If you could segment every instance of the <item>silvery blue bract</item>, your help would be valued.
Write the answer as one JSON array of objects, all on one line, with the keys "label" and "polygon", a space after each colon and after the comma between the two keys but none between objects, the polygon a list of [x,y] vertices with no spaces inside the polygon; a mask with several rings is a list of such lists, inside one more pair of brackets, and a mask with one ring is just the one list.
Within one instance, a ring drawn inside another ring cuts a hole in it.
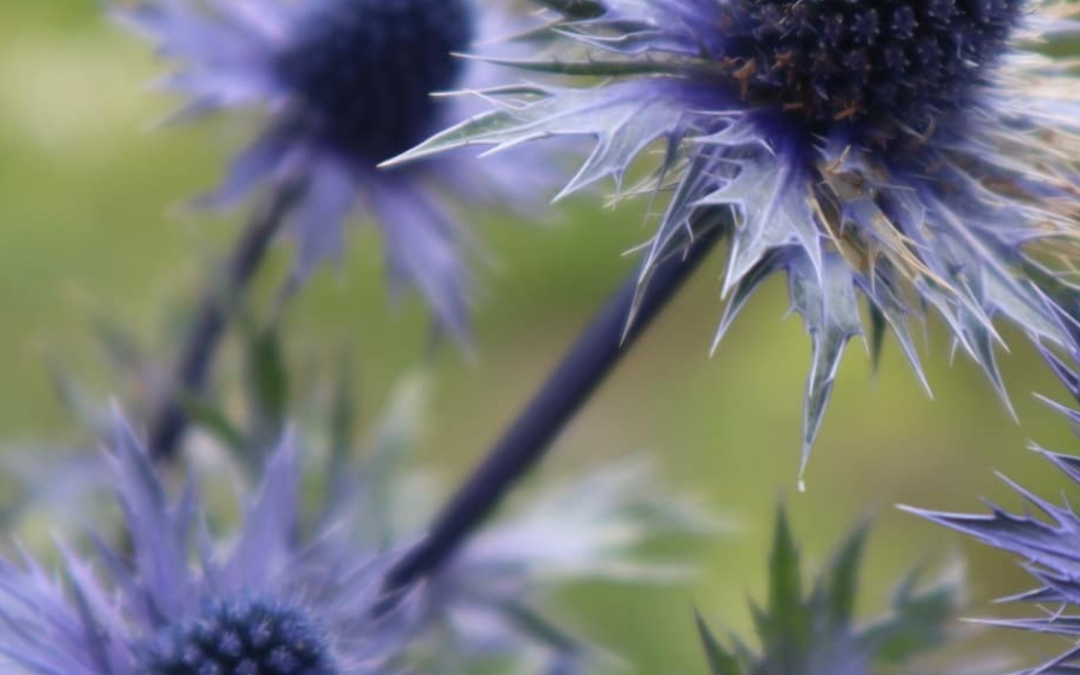
[{"label": "silvery blue bract", "polygon": [[[481,143],[494,152],[552,136],[592,136],[597,144],[563,195],[612,176],[619,188],[636,158],[647,156],[653,172],[629,193],[666,197],[666,207],[647,249],[640,282],[644,288],[658,262],[685,249],[704,228],[723,227],[731,242],[722,291],[728,301],[716,338],[718,342],[753,293],[776,272],[786,271],[792,308],[801,315],[814,344],[804,423],[804,463],[819,430],[841,356],[849,340],[864,333],[859,297],[867,302],[875,355],[888,328],[925,385],[910,323],[931,310],[943,319],[958,347],[973,357],[1005,397],[994,356],[996,316],[1006,317],[1033,338],[1062,339],[1035,287],[1056,295],[1074,292],[1054,271],[1075,255],[1080,219],[1075,201],[1080,179],[1073,162],[1080,153],[1080,87],[1065,65],[1020,48],[1024,41],[1053,31],[1074,30],[1067,3],[1014,0],[892,0],[870,3],[836,0],[535,0],[556,15],[545,36],[550,49],[525,60],[504,61],[543,79],[484,91],[493,109],[432,138],[391,164]],[[577,86],[553,75],[586,77]]]},{"label": "silvery blue bract", "polygon": [[5,671],[43,675],[206,675],[217,672],[241,675],[338,675],[386,672],[388,660],[399,654],[415,624],[409,618],[413,600],[402,602],[394,613],[379,617],[372,611],[381,593],[381,578],[389,557],[348,545],[330,530],[299,539],[299,470],[291,441],[285,440],[269,462],[259,493],[247,504],[242,527],[223,544],[211,534],[193,487],[189,484],[181,499],[172,504],[133,433],[120,419],[111,449],[116,484],[132,556],[95,537],[96,556],[86,556],[64,547],[62,579],[50,574],[27,553],[19,563],[0,561],[0,659]]}]

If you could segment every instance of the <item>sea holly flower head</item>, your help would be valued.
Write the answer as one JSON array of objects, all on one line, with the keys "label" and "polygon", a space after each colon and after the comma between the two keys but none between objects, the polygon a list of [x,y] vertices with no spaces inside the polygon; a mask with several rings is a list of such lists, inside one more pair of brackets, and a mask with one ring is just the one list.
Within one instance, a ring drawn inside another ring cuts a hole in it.
[{"label": "sea holly flower head", "polygon": [[933,587],[919,590],[914,574],[902,582],[894,594],[892,613],[864,626],[856,625],[854,618],[862,553],[868,529],[859,527],[840,548],[834,559],[808,592],[804,592],[798,549],[784,512],[780,510],[769,567],[769,598],[767,607],[754,607],[754,615],[761,646],[758,653],[734,637],[732,648],[725,647],[699,614],[696,620],[712,675],[868,675],[888,667],[890,672],[910,664],[915,657],[943,643],[959,599],[958,583],[948,579]]},{"label": "sea holly flower head", "polygon": [[[170,542],[171,550],[195,555],[199,566],[173,565],[196,580],[183,592],[203,594],[191,612],[170,614],[175,620],[152,632],[141,619],[107,626],[96,619],[90,626],[111,636],[153,635],[135,640],[143,673],[187,673],[179,662],[192,649],[208,656],[205,662],[230,674],[246,644],[265,643],[270,637],[246,637],[250,624],[269,625],[284,654],[290,644],[322,645],[292,657],[317,674],[329,662],[331,675],[347,672],[338,665],[348,655],[336,626],[371,615],[395,556],[374,552],[407,550],[421,540],[435,510],[433,478],[409,460],[428,408],[429,379],[421,372],[399,380],[384,407],[357,438],[356,404],[346,376],[328,391],[319,385],[312,392],[288,380],[298,409],[313,411],[326,426],[300,425],[291,434],[292,443],[270,452],[259,449],[258,441],[283,424],[264,420],[267,393],[252,381],[223,404],[209,397],[194,402],[193,422],[201,433],[191,435],[183,448],[206,494],[219,494],[246,475],[253,482],[266,475],[261,495],[235,539],[250,540],[248,563],[228,563],[240,549],[215,545],[198,527],[204,519],[219,527],[232,520],[215,509],[205,517],[190,492],[167,520],[163,515],[131,535],[138,553],[169,531],[183,531],[195,538],[187,545]],[[697,537],[719,533],[721,525],[689,497],[665,494],[651,466],[639,458],[606,465],[566,479],[511,504],[502,516],[477,532],[457,556],[404,596],[401,613],[351,629],[349,635],[372,637],[386,652],[372,655],[372,667],[394,666],[394,672],[456,673],[460,672],[571,673],[606,671],[608,655],[544,605],[559,584],[576,582],[679,583],[695,570],[682,561],[647,555],[642,549],[655,535]],[[80,495],[29,495],[18,511],[86,513],[89,503],[116,482],[96,464],[52,462],[44,469],[82,476]],[[135,439],[124,429],[133,467],[125,474],[147,478],[134,484],[159,496],[124,499],[129,514],[166,512],[166,507],[145,508],[163,499],[163,490]],[[106,575],[92,587],[104,593],[137,588],[142,568],[157,569],[158,562],[141,563],[128,573],[118,554],[108,553]],[[0,636],[0,651],[17,648],[26,659],[40,655],[54,626],[35,621],[23,625],[34,639]],[[2,589],[28,588],[26,573],[13,565],[0,569],[0,625],[18,609]],[[228,586],[215,582],[214,568],[254,569],[264,564],[281,571],[270,575],[235,573]],[[74,608],[58,583],[45,588],[54,595],[65,622]],[[336,574],[355,589],[336,598]],[[301,484],[308,488],[301,515],[295,490]],[[292,447],[306,448],[304,466],[294,458]],[[289,373],[284,364],[263,364],[263,369]],[[68,555],[68,565],[87,565],[81,557]],[[87,655],[93,646],[79,643],[74,652]],[[206,638],[206,625],[224,626]],[[16,597],[38,603],[37,593]],[[205,554],[221,549],[224,561]],[[92,405],[89,423],[101,419]],[[327,609],[341,606],[341,620]],[[122,594],[121,609],[133,604]]]},{"label": "sea holly flower head", "polygon": [[450,156],[397,171],[378,171],[376,165],[415,144],[437,129],[464,119],[475,110],[475,103],[435,98],[431,94],[459,87],[483,86],[488,66],[454,57],[474,43],[513,30],[513,21],[497,7],[482,9],[471,0],[223,0],[140,0],[129,4],[113,3],[115,17],[153,41],[162,56],[178,64],[163,86],[190,98],[176,119],[187,119],[214,112],[253,108],[266,112],[263,129],[245,150],[236,157],[221,187],[202,202],[209,206],[230,206],[259,186],[296,193],[288,224],[298,249],[292,282],[304,280],[322,261],[341,256],[346,220],[360,212],[372,217],[382,231],[391,285],[414,285],[428,301],[442,326],[464,340],[467,336],[471,279],[461,257],[471,241],[447,200],[451,194],[465,201],[514,204],[542,174],[517,163],[483,168]]},{"label": "sea holly flower head", "polygon": [[381,573],[389,563],[388,557],[345,546],[329,532],[320,533],[305,544],[298,543],[298,468],[291,442],[284,442],[270,461],[259,493],[250,503],[242,526],[227,546],[219,546],[209,531],[194,490],[189,486],[178,501],[172,503],[131,430],[120,420],[112,447],[116,483],[132,557],[95,536],[97,566],[74,549],[62,548],[63,579],[50,574],[27,553],[21,563],[0,561],[0,658],[6,672],[37,674],[76,673],[84,675],[339,675],[383,672],[389,660],[399,654],[408,634],[410,600],[391,615],[379,617],[372,611],[381,593]]},{"label": "sea holly flower head", "polygon": [[[1036,287],[1055,297],[1075,292],[1058,273],[1075,257],[1080,218],[1077,207],[1080,87],[1066,67],[1023,48],[1043,33],[1071,27],[1068,4],[1019,0],[892,0],[870,3],[841,0],[534,0],[556,16],[531,58],[493,60],[531,73],[531,79],[482,92],[490,111],[443,132],[390,163],[394,165],[466,146],[490,145],[493,153],[533,140],[557,136],[593,136],[597,145],[561,194],[571,194],[610,176],[622,194],[666,197],[664,211],[645,253],[640,282],[644,289],[659,262],[691,245],[704,229],[722,227],[730,246],[722,293],[727,302],[716,337],[717,344],[756,290],[776,272],[786,272],[792,308],[804,319],[813,351],[804,419],[803,465],[818,433],[842,355],[850,339],[867,333],[876,360],[886,331],[891,331],[922,382],[926,383],[910,325],[930,312],[942,317],[958,347],[975,360],[1005,399],[993,349],[1003,342],[994,325],[999,316],[1014,322],[1033,339],[1063,339]],[[643,182],[624,190],[623,180],[636,159],[647,156],[653,170]],[[864,328],[860,299],[866,301],[869,331]]]}]

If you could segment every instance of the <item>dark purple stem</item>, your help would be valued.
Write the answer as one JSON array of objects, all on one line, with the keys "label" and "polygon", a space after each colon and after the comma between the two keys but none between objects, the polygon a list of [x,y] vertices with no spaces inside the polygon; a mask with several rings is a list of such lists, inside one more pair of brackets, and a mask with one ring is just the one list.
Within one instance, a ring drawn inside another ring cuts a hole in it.
[{"label": "dark purple stem", "polygon": [[247,289],[265,257],[267,251],[295,201],[297,191],[293,186],[281,185],[274,188],[265,203],[256,212],[237,241],[226,263],[220,280],[207,291],[199,306],[192,325],[184,341],[165,394],[158,408],[151,413],[148,425],[148,443],[152,457],[161,460],[172,459],[190,422],[182,401],[184,396],[201,392],[207,381],[215,355],[225,333],[229,309]]},{"label": "dark purple stem", "polygon": [[[383,611],[410,585],[441,567],[459,550],[470,535],[497,507],[512,487],[542,459],[560,433],[679,290],[721,238],[725,227],[714,226],[699,233],[685,256],[672,256],[660,264],[643,293],[635,273],[608,302],[581,335],[536,395],[438,516],[426,538],[391,569],[386,579]],[[634,318],[632,324],[626,325],[632,311]]]}]

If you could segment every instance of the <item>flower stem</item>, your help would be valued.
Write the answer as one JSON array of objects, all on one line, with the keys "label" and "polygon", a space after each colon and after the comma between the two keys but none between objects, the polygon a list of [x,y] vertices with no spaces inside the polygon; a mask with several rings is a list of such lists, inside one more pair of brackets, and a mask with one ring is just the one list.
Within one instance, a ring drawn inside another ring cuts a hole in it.
[{"label": "flower stem", "polygon": [[698,233],[684,256],[672,256],[658,265],[648,285],[642,291],[637,274],[633,275],[606,304],[566,354],[563,360],[520,415],[489,452],[486,457],[437,517],[427,537],[395,565],[388,574],[385,584],[387,602],[412,583],[436,570],[456,553],[474,530],[493,512],[512,487],[542,459],[562,430],[627,353],[632,345],[664,308],[721,238],[725,227],[715,225]]},{"label": "flower stem", "polygon": [[271,243],[295,202],[297,190],[292,185],[279,185],[274,188],[262,206],[257,210],[236,242],[224,267],[222,276],[203,296],[189,331],[185,338],[166,391],[158,406],[149,417],[148,432],[148,445],[152,457],[161,461],[173,458],[190,421],[183,404],[183,396],[202,390],[210,373],[215,355],[225,333],[228,310],[244,292],[257,272]]}]

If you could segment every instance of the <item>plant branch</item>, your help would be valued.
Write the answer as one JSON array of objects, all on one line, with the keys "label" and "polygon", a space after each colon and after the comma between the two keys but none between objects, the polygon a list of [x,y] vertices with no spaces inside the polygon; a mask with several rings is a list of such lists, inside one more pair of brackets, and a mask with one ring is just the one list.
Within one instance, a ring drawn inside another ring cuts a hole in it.
[{"label": "plant branch", "polygon": [[158,406],[149,417],[148,440],[151,456],[161,461],[173,458],[190,422],[183,401],[185,396],[199,392],[204,388],[226,328],[229,308],[242,296],[257,272],[272,242],[295,202],[298,188],[287,184],[275,187],[263,205],[257,210],[236,242],[218,282],[208,289],[201,301],[189,331],[185,338],[166,391]]},{"label": "plant branch", "polygon": [[[721,238],[726,228],[720,223],[700,232],[684,256],[674,255],[658,265],[648,284],[642,291],[636,272],[607,303],[566,354],[561,363],[436,519],[427,537],[395,565],[387,575],[384,590],[385,605],[391,605],[409,585],[435,571],[458,551],[477,527],[494,511],[512,487],[543,458],[561,432],[669,302]],[[626,325],[633,312],[633,323]]]}]

